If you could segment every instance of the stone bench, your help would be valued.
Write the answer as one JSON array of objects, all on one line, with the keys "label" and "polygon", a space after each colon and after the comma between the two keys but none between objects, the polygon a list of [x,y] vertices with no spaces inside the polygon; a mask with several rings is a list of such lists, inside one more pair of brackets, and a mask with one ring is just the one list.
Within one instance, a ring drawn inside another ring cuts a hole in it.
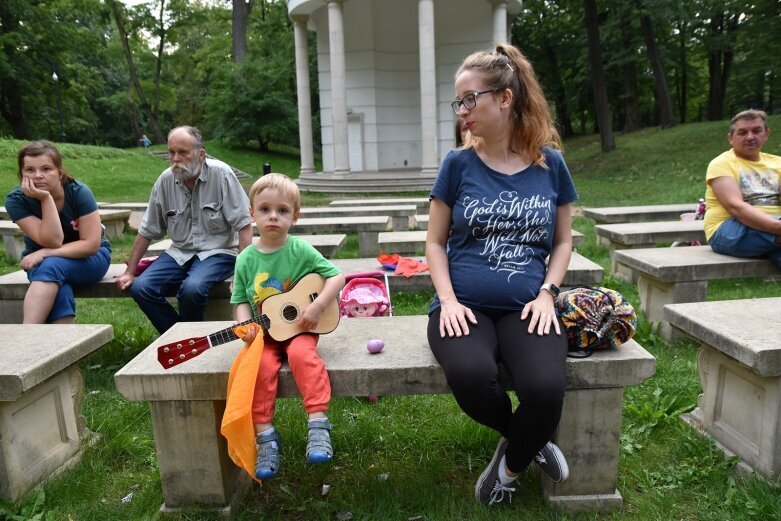
[{"label": "stone bench", "polygon": [[78,363],[83,359],[113,339],[113,328],[109,325],[18,325],[2,324],[0,330],[3,341],[0,345],[0,443],[0,498],[14,502],[54,473],[79,461],[84,444],[91,436],[81,413],[81,404],[84,393],[84,379]]},{"label": "stone bench", "polygon": [[429,203],[429,197],[399,197],[397,198],[369,198],[333,200],[328,204],[332,206],[371,206],[394,205],[405,205],[414,204],[418,209],[424,213],[428,213]]},{"label": "stone bench", "polygon": [[[0,323],[20,324],[23,319],[23,300],[29,285],[26,274],[23,270],[20,270],[0,276]],[[114,280],[126,270],[126,264],[111,264],[107,273],[100,281],[92,284],[73,286],[74,294],[76,298],[131,298],[129,292],[118,290]],[[232,317],[232,307],[229,302],[231,278],[212,287],[205,315],[207,320],[218,320]],[[168,297],[175,297],[174,291]]]},{"label": "stone bench", "polygon": [[[4,207],[0,207],[0,217],[4,220],[0,220],[0,235],[2,235],[6,253],[9,258],[16,261],[20,260],[25,247],[23,239],[24,235],[22,231],[17,224],[7,219],[8,215]],[[124,210],[99,210],[101,221],[105,228],[104,234],[110,239],[120,237],[129,226],[130,211]]]},{"label": "stone bench", "polygon": [[[295,235],[308,242],[324,256],[329,259],[333,259],[345,245],[347,237],[345,234],[324,234],[320,235]],[[151,244],[147,251],[147,256],[156,256],[170,248],[172,243],[171,239],[165,239]]]},{"label": "stone bench", "polygon": [[636,222],[646,222],[672,220],[680,220],[680,215],[684,213],[695,212],[697,207],[697,203],[686,203],[684,204],[648,205],[640,206],[627,206],[592,208],[583,208],[583,215],[592,219],[598,224],[606,224]]},{"label": "stone bench", "polygon": [[614,254],[616,270],[625,280],[636,278],[641,307],[650,323],[661,323],[661,334],[670,340],[672,332],[664,318],[663,307],[667,304],[694,302],[703,302],[707,299],[708,284],[710,280],[730,278],[761,277],[781,274],[780,270],[767,259],[755,259],[731,257],[713,252],[709,246],[693,246],[689,247],[617,250]]},{"label": "stone bench", "polygon": [[[227,454],[226,442],[219,432],[225,401],[228,374],[231,364],[242,344],[239,340],[216,348],[167,371],[157,363],[156,346],[194,336],[202,336],[230,326],[230,322],[178,323],[115,374],[116,389],[128,400],[149,402],[154,430],[164,502],[160,512],[184,511],[196,507],[216,510],[229,517],[248,488],[249,476],[233,464]],[[544,497],[548,503],[570,510],[610,510],[621,508],[622,497],[617,488],[617,477],[624,387],[640,384],[655,373],[655,358],[632,340],[620,348],[599,352],[586,359],[567,359],[567,392],[556,442],[566,455],[571,477],[559,485],[542,476]],[[426,337],[427,316],[406,316],[363,319],[343,319],[335,332],[321,337],[317,350],[326,363],[334,396],[442,394],[450,392],[441,369],[431,353]],[[279,397],[300,396],[288,369],[285,365],[280,372]],[[364,346],[369,338],[383,338],[386,348],[378,355],[369,355]],[[336,424],[334,433],[336,446],[343,444]]]},{"label": "stone bench", "polygon": [[416,224],[416,228],[420,230],[427,230],[429,221],[429,214],[417,214],[415,217]]},{"label": "stone bench", "polygon": [[[29,285],[26,274],[22,269],[0,277],[0,323],[21,324],[23,317],[23,300]],[[129,292],[117,289],[115,279],[125,271],[126,265],[112,264],[104,278],[93,284],[74,286],[74,295],[78,298],[130,298]],[[568,271],[565,276],[562,286],[567,287],[597,284],[602,279],[604,270],[601,266],[573,252]],[[228,280],[213,287],[210,293],[206,313],[207,320],[220,320],[234,316],[230,302],[230,278]],[[388,271],[388,283],[391,291],[413,291],[434,290],[429,271],[416,274],[409,278],[402,275],[396,275]],[[385,271],[375,258],[361,258],[359,259],[332,259],[332,263],[345,274],[373,271]]]},{"label": "stone bench", "polygon": [[142,217],[148,206],[148,202],[127,202],[123,203],[99,203],[99,207],[102,209],[109,209],[130,210],[131,212],[129,222],[129,226],[134,229],[138,229]]},{"label": "stone bench", "polygon": [[695,410],[684,415],[685,420],[708,435],[730,456],[737,455],[744,466],[772,480],[777,480],[781,475],[781,297],[667,305],[664,309],[664,317],[675,328],[691,337],[700,345],[697,357],[697,364],[702,391]]},{"label": "stone bench", "polygon": [[397,231],[403,231],[412,229],[416,226],[415,216],[418,208],[414,205],[351,206],[306,207],[301,208],[301,218],[314,218],[368,216],[391,216],[392,230]]},{"label": "stone bench", "polygon": [[[425,245],[427,230],[417,230],[400,232],[396,231],[388,232],[380,232],[377,239],[380,251],[390,253],[396,253],[400,255],[407,256],[422,255],[425,251]],[[576,230],[572,230],[573,247],[583,243],[584,235]]]},{"label": "stone bench", "polygon": [[[597,284],[602,280],[604,273],[602,266],[573,251],[567,272],[562,283],[562,287],[588,286]],[[429,271],[418,273],[409,278],[402,275],[394,275],[392,271],[388,271],[388,283],[391,291],[418,291],[434,289]],[[363,258],[361,259],[339,259],[331,261],[345,274],[350,274],[376,270],[385,271],[375,258]]]},{"label": "stone bench", "polygon": [[[331,234],[348,233],[357,234],[358,238],[360,256],[369,257],[377,256],[380,252],[378,244],[378,234],[391,229],[391,217],[386,215],[381,216],[365,216],[322,218],[315,218],[301,217],[290,229],[291,234]],[[257,229],[253,222],[253,229]]]},{"label": "stone bench", "polygon": [[[702,244],[706,244],[704,221],[680,221],[649,222],[595,225],[595,232],[598,244],[608,245],[611,256],[611,273],[615,277],[621,279],[626,274],[616,274],[614,251],[624,249],[632,249],[649,248],[665,243],[698,241]],[[633,282],[633,280],[622,279],[628,282]]]}]

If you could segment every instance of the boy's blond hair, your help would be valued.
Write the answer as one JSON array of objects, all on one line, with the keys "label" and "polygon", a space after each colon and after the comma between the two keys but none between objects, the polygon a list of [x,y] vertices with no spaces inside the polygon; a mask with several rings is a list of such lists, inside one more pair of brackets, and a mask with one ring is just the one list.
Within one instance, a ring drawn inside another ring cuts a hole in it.
[{"label": "boy's blond hair", "polygon": [[249,193],[250,204],[252,205],[255,197],[267,189],[277,189],[290,199],[293,205],[294,214],[297,216],[300,212],[300,192],[298,187],[294,181],[284,174],[276,173],[270,173],[264,175],[254,182],[251,187]]}]

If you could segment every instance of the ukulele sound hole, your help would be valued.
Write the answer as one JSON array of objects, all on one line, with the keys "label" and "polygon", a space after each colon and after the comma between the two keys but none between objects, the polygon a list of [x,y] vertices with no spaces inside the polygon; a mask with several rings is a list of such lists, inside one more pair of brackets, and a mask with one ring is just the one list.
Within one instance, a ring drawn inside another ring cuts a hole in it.
[{"label": "ukulele sound hole", "polygon": [[296,305],[292,304],[288,304],[283,306],[281,310],[281,315],[284,321],[288,323],[291,323],[295,321],[299,315],[299,309]]}]

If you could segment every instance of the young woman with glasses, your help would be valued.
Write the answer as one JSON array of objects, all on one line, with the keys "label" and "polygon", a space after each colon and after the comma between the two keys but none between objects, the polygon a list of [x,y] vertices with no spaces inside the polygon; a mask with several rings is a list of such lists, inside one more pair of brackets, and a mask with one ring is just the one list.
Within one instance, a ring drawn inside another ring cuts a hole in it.
[{"label": "young woman with glasses", "polygon": [[[471,136],[463,147],[449,152],[442,163],[432,191],[426,254],[436,292],[429,314],[428,338],[432,351],[442,367],[458,404],[471,418],[501,435],[493,457],[475,484],[476,500],[488,506],[512,497],[514,479],[533,461],[556,482],[568,477],[568,467],[561,451],[551,440],[561,416],[566,380],[567,337],[553,307],[571,256],[571,203],[577,199],[575,188],[559,149],[561,143],[546,100],[530,63],[516,47],[504,43],[491,52],[479,52],[467,57],[456,73],[454,111]],[[510,395],[498,378],[500,362],[506,368],[520,404],[513,410]]]}]

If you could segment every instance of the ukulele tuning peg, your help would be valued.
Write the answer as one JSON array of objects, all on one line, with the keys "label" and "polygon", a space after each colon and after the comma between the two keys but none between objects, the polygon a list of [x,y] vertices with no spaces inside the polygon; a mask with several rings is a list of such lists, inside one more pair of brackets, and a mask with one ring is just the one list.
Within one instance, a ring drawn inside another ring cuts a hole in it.
[{"label": "ukulele tuning peg", "polygon": [[186,358],[184,354],[180,354],[179,357],[180,360],[184,360]]},{"label": "ukulele tuning peg", "polygon": [[181,349],[182,348],[182,344],[180,343],[179,342],[176,346],[177,349]]},{"label": "ukulele tuning peg", "polygon": [[195,344],[195,340],[194,339],[190,339],[189,341],[189,345],[191,346]]},{"label": "ukulele tuning peg", "polygon": [[198,354],[198,353],[197,349],[193,349],[191,352],[192,355],[194,356]]},{"label": "ukulele tuning peg", "polygon": [[169,365],[173,365],[174,361],[173,359],[169,359],[168,362]]},{"label": "ukulele tuning peg", "polygon": [[170,348],[166,346],[165,348],[164,346],[163,352],[167,354],[170,350]]}]

